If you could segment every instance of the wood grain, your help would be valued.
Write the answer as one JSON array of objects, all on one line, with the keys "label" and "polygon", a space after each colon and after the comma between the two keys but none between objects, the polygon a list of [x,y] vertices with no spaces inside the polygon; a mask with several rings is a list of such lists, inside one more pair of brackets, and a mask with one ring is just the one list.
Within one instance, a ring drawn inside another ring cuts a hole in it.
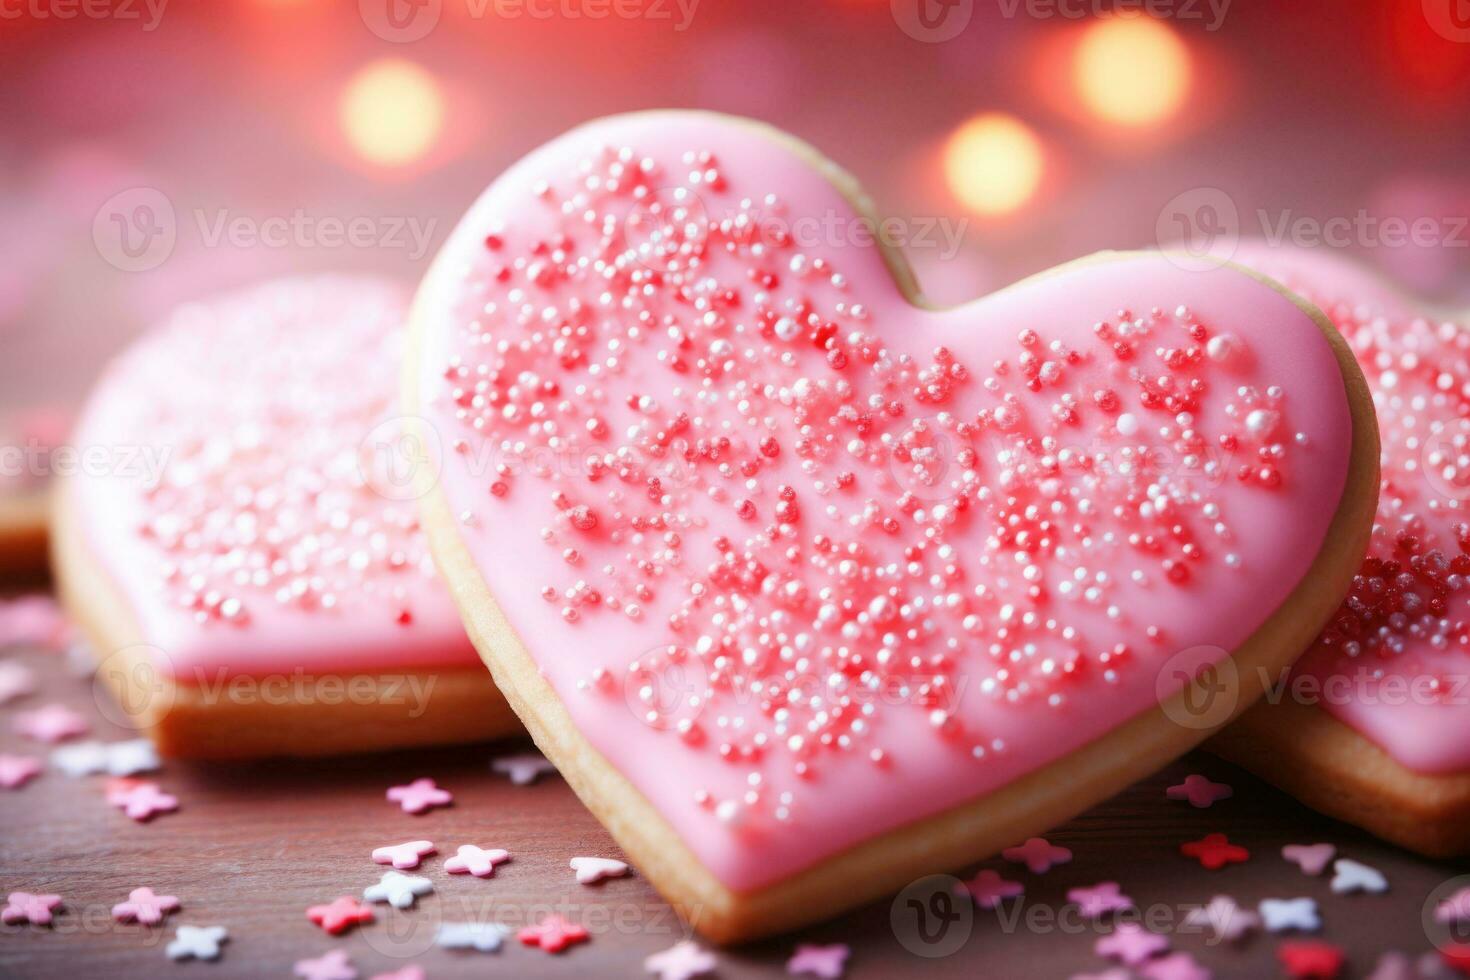
[{"label": "wood grain", "polygon": [[[170,763],[153,778],[182,801],[181,811],[138,826],[104,803],[104,776],[71,779],[53,769],[20,790],[0,790],[0,891],[58,892],[67,904],[55,927],[0,926],[0,977],[290,977],[294,961],[343,947],[365,978],[415,962],[434,978],[501,974],[520,977],[646,977],[643,960],[687,935],[669,908],[640,876],[580,887],[566,864],[575,855],[618,856],[609,837],[556,777],[518,788],[488,768],[494,755],[526,748],[514,744],[333,759],[230,765]],[[1075,860],[1040,877],[998,860],[984,864],[1026,884],[1026,895],[1003,916],[976,909],[967,940],[950,956],[931,959],[912,953],[897,937],[886,899],[801,933],[719,953],[719,978],[780,976],[796,942],[844,942],[853,946],[848,977],[926,976],[1060,977],[1106,968],[1091,948],[1103,929],[1059,915],[1067,889],[1115,879],[1152,918],[1148,921],[1221,977],[1279,976],[1274,950],[1284,937],[1256,935],[1236,946],[1213,945],[1206,934],[1178,931],[1186,909],[1222,892],[1250,905],[1266,897],[1312,896],[1320,903],[1325,938],[1346,948],[1352,977],[1366,975],[1383,949],[1420,953],[1431,948],[1419,919],[1424,900],[1443,881],[1470,871],[1470,863],[1420,859],[1311,812],[1244,773],[1208,755],[1197,753],[1047,835],[1075,851]],[[363,890],[383,871],[368,858],[374,846],[428,838],[441,848],[421,869],[437,889],[410,912],[379,907],[379,921],[341,937],[328,937],[305,920],[305,908]],[[496,955],[450,951],[429,945],[437,922],[489,917],[515,927],[551,911],[559,911],[593,930],[593,941],[556,957],[510,942]],[[41,692],[0,708],[0,752],[45,756],[50,749],[14,736],[9,726],[17,711],[58,700],[87,713],[103,741],[128,736],[99,713],[90,681],[69,675],[59,655],[14,650],[2,655],[35,668]],[[1333,896],[1326,877],[1308,878],[1278,855],[1282,844],[1332,841],[1342,853],[1384,871],[1392,885],[1385,895]],[[169,964],[162,949],[178,924],[227,925],[232,936],[217,964]],[[181,897],[183,908],[163,929],[113,924],[109,909],[140,884]],[[456,794],[455,806],[420,817],[407,816],[383,798],[387,786],[430,775]],[[1220,830],[1253,852],[1247,863],[1210,873],[1178,854],[1178,844]],[[443,859],[463,842],[507,848],[514,858],[485,880],[445,874]],[[1235,796],[1203,811],[1165,799],[1164,789],[1191,771],[1233,784]],[[900,932],[912,933],[911,914],[900,905]]]}]

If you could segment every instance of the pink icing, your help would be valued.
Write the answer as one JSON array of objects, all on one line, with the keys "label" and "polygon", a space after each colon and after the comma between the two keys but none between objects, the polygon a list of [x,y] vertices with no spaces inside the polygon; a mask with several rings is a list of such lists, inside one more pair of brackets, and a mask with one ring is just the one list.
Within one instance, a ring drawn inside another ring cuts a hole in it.
[{"label": "pink icing", "polygon": [[982,795],[1081,746],[1156,703],[1156,678],[1169,655],[1203,644],[1231,650],[1269,616],[1314,560],[1345,484],[1351,425],[1341,375],[1322,332],[1283,295],[1230,268],[1192,274],[1155,255],[1080,266],[952,311],[919,310],[904,296],[843,195],[791,149],[733,121],[696,113],[620,117],[581,128],[532,154],[491,186],[455,231],[420,293],[423,411],[446,447],[442,486],[487,585],[584,736],[657,808],[715,877],[740,891],[769,884],[871,836]]},{"label": "pink icing", "polygon": [[[1293,685],[1282,693],[1311,700],[1380,746],[1403,765],[1425,773],[1461,772],[1470,767],[1470,564],[1470,535],[1466,505],[1470,498],[1470,332],[1422,313],[1375,277],[1347,261],[1316,251],[1248,242],[1241,245],[1233,258],[1281,281],[1321,307],[1348,340],[1372,387],[1382,440],[1382,478],[1379,508],[1369,555],[1348,599],[1318,644],[1296,666]],[[1308,677],[1315,686],[1299,686]]]},{"label": "pink icing", "polygon": [[390,454],[413,449],[393,442],[397,376],[406,296],[401,286],[380,280],[324,277],[273,282],[203,304],[187,305],[110,365],[87,406],[75,438],[96,459],[68,487],[85,539],[130,605],[161,669],[185,681],[286,672],[341,672],[478,662],[445,589],[434,573],[412,499],[385,475]]}]

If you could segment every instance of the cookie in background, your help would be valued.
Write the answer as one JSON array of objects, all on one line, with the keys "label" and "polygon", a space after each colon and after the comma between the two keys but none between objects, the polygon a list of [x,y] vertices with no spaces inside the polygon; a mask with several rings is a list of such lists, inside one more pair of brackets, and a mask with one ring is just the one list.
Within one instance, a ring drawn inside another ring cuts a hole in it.
[{"label": "cookie in background", "polygon": [[409,472],[427,457],[403,432],[396,405],[407,290],[380,279],[325,276],[275,281],[183,307],[109,365],[80,416],[73,440],[94,462],[58,486],[53,554],[58,586],[68,611],[98,652],[98,677],[110,688],[122,713],[170,755],[209,758],[326,754],[484,739],[519,729],[477,657],[431,561],[419,523]]}]

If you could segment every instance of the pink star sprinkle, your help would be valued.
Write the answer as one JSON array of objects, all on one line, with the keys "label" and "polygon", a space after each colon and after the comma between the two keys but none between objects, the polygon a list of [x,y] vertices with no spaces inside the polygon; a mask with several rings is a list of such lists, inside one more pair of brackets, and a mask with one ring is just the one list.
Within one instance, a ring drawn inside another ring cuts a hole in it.
[{"label": "pink star sprinkle", "polygon": [[511,856],[508,851],[501,849],[484,849],[474,845],[465,844],[459,847],[455,855],[447,860],[444,865],[445,870],[452,874],[462,874],[467,873],[477,877],[492,877],[496,866],[509,860]]},{"label": "pink star sprinkle", "polygon": [[1435,921],[1442,924],[1447,924],[1462,921],[1470,920],[1470,885],[1460,889],[1437,905],[1434,914]]},{"label": "pink star sprinkle", "polygon": [[451,793],[438,787],[433,779],[425,777],[414,780],[409,784],[391,787],[386,794],[388,800],[399,803],[404,812],[412,814],[422,814],[432,808],[451,805],[453,798]]},{"label": "pink star sprinkle", "polygon": [[787,973],[791,975],[808,975],[830,980],[841,977],[845,969],[845,965],[850,953],[850,947],[844,944],[819,945],[815,944],[800,944],[796,949],[793,955],[786,964]]},{"label": "pink star sprinkle", "polygon": [[84,734],[90,729],[84,717],[63,705],[52,704],[35,710],[19,713],[14,720],[11,727],[17,734],[50,744]]},{"label": "pink star sprinkle", "polygon": [[315,959],[303,959],[295,962],[293,969],[294,974],[307,980],[357,980],[358,972],[352,964],[348,953],[341,949],[334,949]]},{"label": "pink star sprinkle", "polygon": [[145,925],[154,925],[163,921],[166,916],[180,908],[180,902],[177,897],[170,895],[157,895],[150,887],[140,887],[131,890],[127,901],[116,905],[112,908],[112,916],[119,922],[135,921]]},{"label": "pink star sprinkle", "polygon": [[419,866],[423,858],[436,852],[435,844],[426,840],[417,840],[394,845],[379,847],[373,850],[371,857],[374,862],[380,864],[390,864],[395,868],[402,870],[412,869]]},{"label": "pink star sprinkle", "polygon": [[42,772],[43,768],[39,760],[32,757],[0,754],[0,787],[7,789],[14,789],[22,786]]},{"label": "pink star sprinkle", "polygon": [[370,980],[426,980],[426,975],[422,967],[411,964],[392,972],[383,973],[374,975]]},{"label": "pink star sprinkle", "polygon": [[33,673],[23,665],[10,661],[0,662],[0,706],[35,692],[35,682]]},{"label": "pink star sprinkle", "polygon": [[525,945],[539,948],[548,953],[558,953],[575,944],[587,941],[590,935],[585,928],[570,922],[558,914],[553,913],[542,919],[538,924],[520,929],[517,935],[520,942]]},{"label": "pink star sprinkle", "polygon": [[492,771],[508,776],[512,784],[519,786],[533,784],[542,774],[554,774],[557,770],[545,757],[537,753],[524,753],[500,757],[492,761]]},{"label": "pink star sprinkle", "polygon": [[1029,839],[1022,845],[1011,847],[1002,851],[1002,855],[1006,860],[1018,863],[1024,863],[1031,872],[1039,874],[1049,871],[1052,867],[1069,862],[1072,858],[1072,852],[1067,848],[1051,844],[1043,838],[1035,837]]},{"label": "pink star sprinkle", "polygon": [[980,871],[971,879],[960,886],[974,901],[980,908],[991,909],[995,908],[1005,899],[1017,896],[1023,893],[1025,887],[1020,883],[1004,879],[998,872],[988,869]]},{"label": "pink star sprinkle", "polygon": [[647,972],[655,974],[662,980],[686,980],[711,973],[718,963],[715,955],[691,941],[683,941],[668,949],[645,958],[644,967]]},{"label": "pink star sprinkle", "polygon": [[1068,901],[1077,905],[1084,917],[1095,919],[1111,913],[1132,908],[1134,904],[1131,898],[1121,893],[1119,885],[1115,882],[1103,882],[1091,888],[1075,888],[1068,891],[1067,895]]},{"label": "pink star sprinkle", "polygon": [[53,911],[62,904],[61,896],[53,894],[37,894],[21,891],[9,893],[6,906],[0,912],[0,922],[7,924],[27,922],[37,925],[50,925],[53,920]]},{"label": "pink star sprinkle", "polygon": [[44,647],[49,649],[59,647],[66,632],[67,624],[56,602],[50,596],[38,595],[0,601],[0,649],[8,647]]},{"label": "pink star sprinkle", "polygon": [[1176,952],[1155,960],[1140,968],[1139,973],[1148,980],[1210,980],[1212,973],[1197,962],[1190,954],[1183,952]]},{"label": "pink star sprinkle", "polygon": [[1115,959],[1128,966],[1137,966],[1168,949],[1170,944],[1167,938],[1144,929],[1136,923],[1125,922],[1118,925],[1112,933],[1097,940],[1093,948],[1099,956]]},{"label": "pink star sprinkle", "polygon": [[174,812],[180,807],[176,797],[164,792],[154,783],[126,778],[109,780],[106,797],[108,803],[123,810],[128,817],[139,822],[147,822],[158,814]]},{"label": "pink star sprinkle", "polygon": [[1310,845],[1289,844],[1282,848],[1282,856],[1287,860],[1298,865],[1305,874],[1312,875],[1320,875],[1336,854],[1336,846],[1326,843]]},{"label": "pink star sprinkle", "polygon": [[1233,789],[1227,784],[1213,782],[1203,775],[1191,774],[1185,777],[1184,783],[1166,788],[1166,797],[1171,800],[1187,800],[1194,808],[1209,808],[1213,803],[1232,797]]},{"label": "pink star sprinkle", "polygon": [[306,912],[308,920],[317,925],[330,935],[338,935],[357,925],[374,922],[374,912],[370,907],[362,905],[358,900],[350,896],[343,896],[326,905],[310,906]]}]

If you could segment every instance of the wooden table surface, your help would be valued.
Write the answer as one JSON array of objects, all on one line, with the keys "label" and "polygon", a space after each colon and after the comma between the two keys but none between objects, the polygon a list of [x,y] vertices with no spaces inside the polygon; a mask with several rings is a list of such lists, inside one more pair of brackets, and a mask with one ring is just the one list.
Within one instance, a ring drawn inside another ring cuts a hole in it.
[{"label": "wooden table surface", "polygon": [[[104,803],[104,776],[70,778],[53,767],[21,789],[0,790],[0,892],[58,893],[66,903],[53,927],[0,926],[0,975],[19,977],[291,977],[295,961],[341,947],[365,978],[414,963],[432,977],[499,975],[522,977],[645,977],[644,959],[688,935],[644,878],[637,875],[591,887],[576,884],[567,862],[574,855],[619,856],[616,846],[557,776],[519,787],[489,770],[492,757],[527,747],[514,743],[317,761],[275,761],[229,766],[168,762],[152,779],[181,800],[181,810],[139,825]],[[1003,861],[985,862],[1027,889],[1002,915],[984,909],[951,922],[935,947],[916,939],[914,913],[887,899],[796,935],[719,952],[718,978],[780,976],[797,941],[850,944],[849,977],[1066,977],[1109,967],[1091,948],[1107,927],[1085,923],[1065,910],[1067,889],[1116,879],[1156,928],[1220,977],[1283,976],[1275,954],[1286,936],[1255,933],[1238,944],[1216,944],[1208,933],[1181,926],[1187,911],[1221,892],[1252,908],[1261,898],[1311,896],[1320,904],[1323,938],[1345,949],[1348,976],[1367,976],[1386,949],[1419,956],[1433,948],[1420,918],[1427,896],[1470,864],[1423,860],[1319,816],[1219,760],[1197,752],[1047,836],[1074,851],[1075,860],[1040,876]],[[430,877],[436,890],[408,912],[377,905],[378,921],[337,938],[307,922],[306,907],[361,892],[385,870],[369,859],[373,847],[421,838],[433,840],[441,850],[414,873]],[[74,676],[57,653],[13,649],[2,656],[34,668],[41,690],[0,709],[0,753],[48,756],[49,750],[11,732],[11,718],[26,708],[59,701],[86,713],[101,741],[129,737],[97,710],[90,680]],[[499,953],[450,951],[432,945],[437,923],[486,918],[517,927],[554,910],[591,928],[592,941],[555,957],[509,940]],[[1280,857],[1283,844],[1323,842],[1383,872],[1391,884],[1387,894],[1334,895],[1326,877],[1310,878]],[[216,963],[169,963],[163,949],[179,924],[227,925],[231,938]],[[109,910],[140,884],[180,897],[183,908],[160,927],[115,924]],[[415,818],[384,800],[386,787],[429,775],[455,794],[455,805]],[[1217,830],[1251,850],[1249,861],[1210,873],[1179,853],[1178,845]],[[488,880],[444,873],[443,861],[461,843],[507,848],[514,857]],[[1192,771],[1232,784],[1235,796],[1204,810],[1166,799],[1164,789]]]}]

